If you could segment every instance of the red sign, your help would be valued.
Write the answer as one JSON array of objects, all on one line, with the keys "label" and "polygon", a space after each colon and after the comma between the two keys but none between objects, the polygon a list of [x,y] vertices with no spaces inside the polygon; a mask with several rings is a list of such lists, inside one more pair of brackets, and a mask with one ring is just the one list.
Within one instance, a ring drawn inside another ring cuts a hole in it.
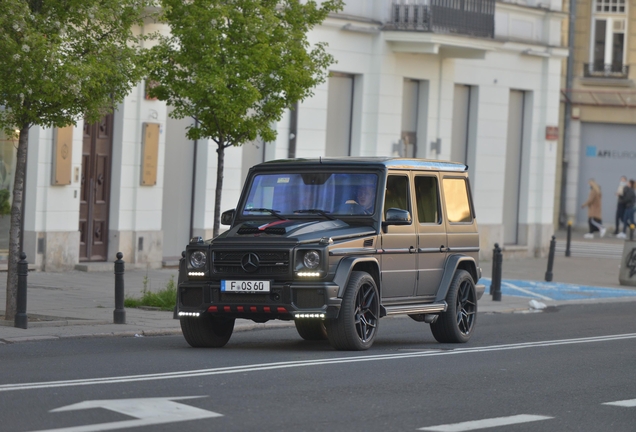
[{"label": "red sign", "polygon": [[546,126],[545,139],[549,141],[554,141],[558,140],[559,136],[559,130],[558,126]]}]

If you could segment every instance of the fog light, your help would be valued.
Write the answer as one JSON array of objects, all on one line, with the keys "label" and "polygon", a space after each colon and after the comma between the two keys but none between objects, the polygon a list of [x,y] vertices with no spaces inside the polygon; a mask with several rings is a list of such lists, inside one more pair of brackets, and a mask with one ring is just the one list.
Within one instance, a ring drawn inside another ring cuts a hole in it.
[{"label": "fog light", "polygon": [[201,313],[197,312],[186,312],[180,311],[179,313],[178,311],[178,316],[189,317],[199,317]]}]

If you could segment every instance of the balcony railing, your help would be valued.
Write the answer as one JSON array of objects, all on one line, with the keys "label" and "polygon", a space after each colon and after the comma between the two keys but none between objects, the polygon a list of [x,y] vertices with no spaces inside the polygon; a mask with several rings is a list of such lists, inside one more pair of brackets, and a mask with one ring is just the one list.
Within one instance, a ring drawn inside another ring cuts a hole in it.
[{"label": "balcony railing", "polygon": [[629,72],[629,66],[624,64],[621,62],[606,63],[599,61],[591,63],[585,63],[583,74],[585,78],[610,78],[627,79]]},{"label": "balcony railing", "polygon": [[414,0],[393,0],[391,7],[391,22],[385,25],[385,29],[411,31],[417,31],[439,33],[448,33],[490,38],[494,38],[494,24],[495,0],[426,0],[422,1]]}]

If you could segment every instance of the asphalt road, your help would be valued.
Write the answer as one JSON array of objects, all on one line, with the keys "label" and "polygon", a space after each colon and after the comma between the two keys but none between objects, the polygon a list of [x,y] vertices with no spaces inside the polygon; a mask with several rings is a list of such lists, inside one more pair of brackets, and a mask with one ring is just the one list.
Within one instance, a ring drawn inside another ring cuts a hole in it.
[{"label": "asphalt road", "polygon": [[182,337],[94,338],[34,342],[0,346],[0,430],[73,432],[110,430],[155,431],[408,431],[421,430],[444,431],[487,430],[524,431],[634,431],[636,415],[636,323],[632,302],[591,305],[571,305],[528,314],[479,314],[476,334],[467,345],[443,345],[435,342],[427,325],[404,318],[382,319],[378,339],[371,350],[364,352],[336,352],[327,343],[302,341],[293,328],[236,332],[225,349],[190,349]]}]

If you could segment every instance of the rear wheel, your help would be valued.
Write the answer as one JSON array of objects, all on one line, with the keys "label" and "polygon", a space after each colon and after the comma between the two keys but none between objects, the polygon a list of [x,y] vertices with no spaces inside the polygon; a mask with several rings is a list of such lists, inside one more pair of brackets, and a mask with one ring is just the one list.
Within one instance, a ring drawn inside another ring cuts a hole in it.
[{"label": "rear wheel", "polygon": [[204,314],[199,317],[180,317],[180,323],[183,335],[190,346],[197,348],[202,348],[206,347],[213,348],[224,347],[229,340],[232,334],[235,322],[235,318],[221,318],[212,316],[208,314]]},{"label": "rear wheel", "polygon": [[374,280],[367,272],[352,272],[345,292],[338,319],[324,321],[329,341],[334,348],[340,350],[365,350],[371,347],[377,333],[380,305],[379,294]]},{"label": "rear wheel", "polygon": [[303,339],[308,340],[327,340],[327,333],[325,327],[324,321],[320,320],[300,320],[295,320],[295,325],[298,333]]},{"label": "rear wheel", "polygon": [[448,305],[447,311],[440,314],[437,320],[431,323],[431,331],[436,340],[441,343],[464,343],[469,340],[473,332],[475,326],[477,310],[477,302],[474,282],[471,275],[466,270],[458,270],[454,276],[446,298]]}]

